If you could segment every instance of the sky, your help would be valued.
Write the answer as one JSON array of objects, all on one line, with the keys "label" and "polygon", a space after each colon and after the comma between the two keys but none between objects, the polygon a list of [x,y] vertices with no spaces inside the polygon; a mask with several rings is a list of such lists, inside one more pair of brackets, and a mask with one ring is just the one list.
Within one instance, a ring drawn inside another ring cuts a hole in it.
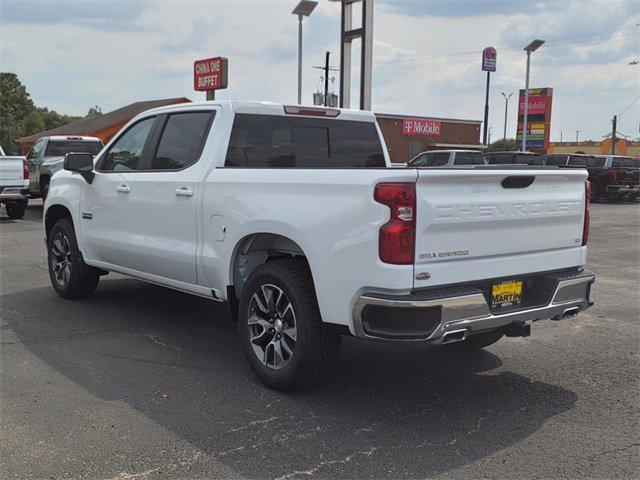
[{"label": "sky", "polygon": [[[375,0],[372,109],[377,112],[481,120],[483,116],[486,75],[481,69],[481,50],[488,45],[497,48],[497,70],[491,77],[489,124],[493,142],[503,136],[505,101],[500,92],[515,93],[508,106],[507,137],[515,137],[517,93],[524,85],[526,58],[523,47],[536,37],[547,41],[531,58],[531,87],[553,87],[551,140],[574,140],[579,129],[579,139],[601,140],[611,129],[612,115],[621,113],[617,131],[635,138],[640,137],[640,65],[628,65],[640,57],[640,0],[529,1],[525,0]],[[65,114],[83,115],[96,104],[106,112],[136,101],[185,96],[193,100],[204,100],[204,92],[193,91],[193,60],[223,55],[229,59],[229,87],[216,93],[218,99],[262,100],[295,104],[297,96],[297,20],[291,13],[298,0],[7,0],[0,0],[0,71],[16,72],[38,106],[45,106]],[[315,12],[304,20],[303,72],[303,103],[312,104],[312,93],[320,87],[320,71],[312,67],[323,64],[325,51],[331,51],[331,66],[339,66],[340,3],[320,0]],[[357,98],[358,45],[354,44],[354,81],[351,98]],[[333,86],[337,94],[339,77],[336,71]]]}]

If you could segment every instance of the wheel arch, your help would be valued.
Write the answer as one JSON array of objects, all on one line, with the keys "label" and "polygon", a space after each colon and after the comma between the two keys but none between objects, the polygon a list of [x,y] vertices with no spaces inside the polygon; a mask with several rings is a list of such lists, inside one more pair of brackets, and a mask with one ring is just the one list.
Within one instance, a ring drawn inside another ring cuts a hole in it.
[{"label": "wheel arch", "polygon": [[235,298],[227,298],[231,301],[239,299],[246,283],[253,271],[259,266],[271,260],[288,256],[297,257],[308,263],[307,256],[301,246],[295,241],[284,235],[268,232],[259,232],[245,235],[236,245],[231,256],[229,277]]},{"label": "wheel arch", "polygon": [[44,220],[45,232],[45,237],[48,238],[51,230],[57,221],[63,218],[69,218],[73,225],[73,218],[70,210],[65,206],[61,204],[55,204],[49,206],[46,211]]}]

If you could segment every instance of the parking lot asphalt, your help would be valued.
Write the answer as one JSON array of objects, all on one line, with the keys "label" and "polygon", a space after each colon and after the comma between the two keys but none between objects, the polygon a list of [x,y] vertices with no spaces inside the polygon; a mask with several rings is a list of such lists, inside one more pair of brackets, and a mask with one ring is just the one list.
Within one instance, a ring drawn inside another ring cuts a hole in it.
[{"label": "parking lot asphalt", "polygon": [[0,406],[0,476],[9,479],[47,478],[134,479],[177,478],[447,478],[638,478],[640,474],[639,356],[640,276],[640,206],[636,204],[593,204],[589,266],[598,276],[593,292],[595,307],[571,319],[534,323],[529,339],[505,339],[483,351],[466,354],[424,345],[398,345],[346,339],[329,380],[312,390],[287,395],[263,387],[251,372],[236,341],[236,327],[217,303],[112,274],[104,278],[90,300],[70,301],[60,300],[49,285],[41,227],[42,204],[33,201],[24,220],[10,221],[3,212],[0,222],[1,293]]}]

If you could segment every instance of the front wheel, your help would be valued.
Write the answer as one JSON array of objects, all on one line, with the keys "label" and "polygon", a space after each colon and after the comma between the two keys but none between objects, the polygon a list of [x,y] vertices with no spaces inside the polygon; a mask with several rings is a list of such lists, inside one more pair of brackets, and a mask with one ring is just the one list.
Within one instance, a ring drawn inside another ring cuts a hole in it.
[{"label": "front wheel", "polygon": [[85,264],[77,244],[74,228],[72,222],[66,218],[56,221],[47,238],[48,263],[51,282],[58,295],[67,299],[74,299],[85,298],[91,295],[96,288],[99,280],[99,272]]},{"label": "front wheel", "polygon": [[301,390],[320,380],[328,370],[338,353],[341,336],[329,330],[322,322],[309,267],[304,261],[293,259],[278,259],[263,264],[254,271],[244,288],[240,302],[238,316],[240,340],[247,358],[253,369],[262,382],[275,389],[286,391]]},{"label": "front wheel", "polygon": [[14,202],[8,203],[5,205],[7,213],[10,219],[19,219],[23,218],[27,208],[28,204],[28,200],[19,200]]}]

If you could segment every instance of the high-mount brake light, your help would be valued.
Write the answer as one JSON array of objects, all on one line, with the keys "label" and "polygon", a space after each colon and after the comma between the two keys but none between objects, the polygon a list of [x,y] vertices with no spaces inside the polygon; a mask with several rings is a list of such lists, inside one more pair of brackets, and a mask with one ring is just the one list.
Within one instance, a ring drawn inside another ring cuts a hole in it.
[{"label": "high-mount brake light", "polygon": [[390,211],[390,220],[379,229],[379,257],[382,262],[392,264],[413,264],[415,256],[416,200],[416,194],[415,183],[380,183],[375,187],[374,200],[389,207]]},{"label": "high-mount brake light", "polygon": [[584,219],[582,241],[583,246],[587,245],[589,236],[590,220],[590,206],[591,188],[591,183],[587,180],[585,183],[585,206]]},{"label": "high-mount brake light", "polygon": [[329,117],[334,118],[340,115],[340,110],[336,109],[320,108],[313,107],[295,106],[283,106],[285,113],[291,115],[313,116],[316,117]]}]

